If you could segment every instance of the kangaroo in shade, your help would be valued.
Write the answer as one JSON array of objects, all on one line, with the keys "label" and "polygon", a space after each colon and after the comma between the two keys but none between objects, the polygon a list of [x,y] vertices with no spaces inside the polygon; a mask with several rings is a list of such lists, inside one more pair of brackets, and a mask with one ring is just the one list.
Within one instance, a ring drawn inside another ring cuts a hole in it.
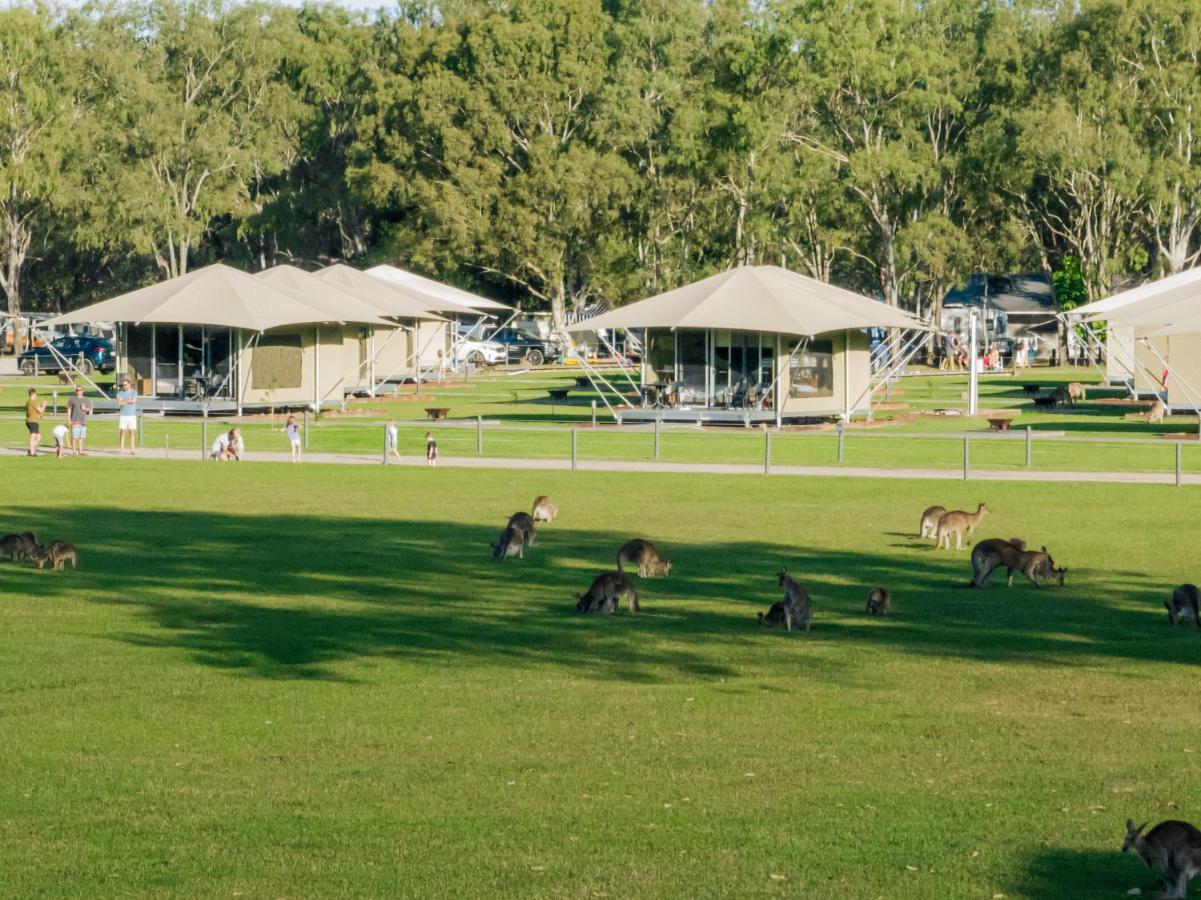
[{"label": "kangaroo in shade", "polygon": [[923,539],[927,537],[934,538],[936,534],[938,523],[942,516],[949,512],[946,508],[940,505],[935,505],[929,507],[922,513],[919,526],[919,539]]},{"label": "kangaroo in shade", "polygon": [[635,539],[629,541],[620,548],[617,555],[617,568],[619,572],[624,572],[624,565],[629,564],[637,566],[639,576],[645,578],[660,575],[669,575],[672,568],[672,563],[662,559],[654,545],[648,541],[640,539]]},{"label": "kangaroo in shade", "polygon": [[557,517],[559,510],[556,504],[553,503],[550,498],[544,495],[540,495],[534,500],[531,511],[532,518],[536,522],[540,521],[549,522],[553,522]]},{"label": "kangaroo in shade", "polygon": [[73,570],[77,570],[78,556],[76,547],[71,543],[59,540],[55,540],[45,547],[38,547],[30,553],[30,557],[41,570],[48,561],[55,571],[65,571],[65,565],[69,560]]},{"label": "kangaroo in shade", "polygon": [[524,558],[524,550],[525,540],[523,531],[510,525],[503,530],[497,543],[489,544],[492,548],[494,560],[500,561],[513,556]]},{"label": "kangaroo in shade", "polygon": [[23,557],[31,555],[38,547],[36,537],[33,532],[28,531],[23,533],[6,535],[0,539],[0,553],[8,554],[12,562],[16,562]]},{"label": "kangaroo in shade", "polygon": [[1165,601],[1164,605],[1168,611],[1169,621],[1172,626],[1178,625],[1183,613],[1186,617],[1191,614],[1195,627],[1201,628],[1201,592],[1198,587],[1190,583],[1180,585],[1174,589],[1170,601]]},{"label": "kangaroo in shade", "polygon": [[964,532],[971,536],[982,519],[989,511],[985,503],[980,502],[975,513],[970,513],[960,510],[949,511],[940,518],[936,531],[936,546],[942,548],[945,542],[946,549],[950,549],[950,542],[953,535],[956,539],[956,549],[962,549]]},{"label": "kangaroo in shade", "polygon": [[869,592],[866,602],[865,612],[872,615],[888,615],[891,609],[891,595],[888,589],[881,587],[876,587]]},{"label": "kangaroo in shade", "polygon": [[791,632],[803,627],[807,633],[810,628],[812,613],[812,600],[807,590],[788,575],[786,568],[782,568],[778,575],[778,584],[785,589],[784,597],[772,605],[768,614],[758,613],[759,626],[779,627]]},{"label": "kangaroo in shade", "polygon": [[623,572],[607,572],[596,576],[585,594],[576,594],[576,611],[580,613],[613,614],[619,607],[622,599],[626,600],[631,614],[641,611],[637,593],[629,579]]},{"label": "kangaroo in shade", "polygon": [[1129,818],[1126,823],[1127,834],[1122,847],[1122,853],[1134,850],[1149,868],[1158,865],[1163,871],[1163,893],[1159,896],[1181,900],[1187,898],[1189,883],[1201,870],[1201,831],[1189,823],[1177,820],[1166,820],[1153,827],[1149,833],[1142,834],[1148,823],[1144,823],[1136,828]]},{"label": "kangaroo in shade", "polygon": [[536,536],[536,531],[534,521],[530,514],[520,511],[512,514],[509,519],[506,527],[516,529],[522,533],[525,546],[534,547]]},{"label": "kangaroo in shade", "polygon": [[1038,551],[1026,550],[1023,542],[1017,539],[994,539],[981,540],[973,549],[971,557],[973,576],[970,587],[987,588],[987,580],[995,570],[1003,566],[1007,569],[1007,585],[1012,586],[1014,571],[1021,572],[1036,588],[1042,579],[1056,580],[1063,587],[1067,568],[1055,568],[1054,562],[1045,547]]}]

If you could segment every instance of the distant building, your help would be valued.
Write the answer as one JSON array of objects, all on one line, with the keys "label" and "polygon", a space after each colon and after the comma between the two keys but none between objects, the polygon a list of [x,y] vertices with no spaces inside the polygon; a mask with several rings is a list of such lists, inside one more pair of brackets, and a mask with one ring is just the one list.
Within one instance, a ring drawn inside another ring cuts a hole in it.
[{"label": "distant building", "polygon": [[979,337],[984,342],[997,344],[1002,353],[1008,353],[1017,338],[1034,336],[1054,347],[1057,330],[1057,308],[1050,280],[1042,274],[972,274],[965,286],[952,289],[944,298],[940,325],[943,331],[967,337],[969,313],[972,308],[983,311],[981,322],[983,330]]}]

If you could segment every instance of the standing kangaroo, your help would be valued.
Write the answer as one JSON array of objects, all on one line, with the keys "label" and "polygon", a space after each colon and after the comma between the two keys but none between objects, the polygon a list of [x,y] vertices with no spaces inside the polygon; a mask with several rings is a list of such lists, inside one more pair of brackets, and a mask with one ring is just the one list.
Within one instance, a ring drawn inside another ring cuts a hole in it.
[{"label": "standing kangaroo", "polygon": [[947,512],[940,518],[936,532],[936,545],[941,548],[945,541],[946,549],[950,549],[950,539],[953,534],[956,538],[956,549],[962,549],[963,543],[963,535],[965,530],[970,537],[988,510],[985,503],[981,502],[974,514],[959,510]]},{"label": "standing kangaroo", "polygon": [[1151,404],[1147,414],[1147,419],[1148,423],[1157,424],[1162,424],[1166,411],[1165,403],[1159,398],[1155,398]]},{"label": "standing kangaroo", "polygon": [[1087,392],[1084,384],[1077,382],[1072,382],[1067,385],[1067,391],[1068,397],[1073,405],[1077,400],[1081,401],[1085,401]]},{"label": "standing kangaroo", "polygon": [[1189,881],[1201,871],[1201,831],[1189,823],[1177,820],[1166,820],[1156,825],[1145,835],[1141,834],[1148,823],[1135,827],[1133,821],[1128,819],[1126,823],[1127,835],[1122,847],[1122,853],[1134,850],[1149,868],[1158,864],[1163,871],[1163,898],[1187,898]]},{"label": "standing kangaroo", "polygon": [[535,522],[539,521],[552,522],[556,519],[559,511],[558,507],[546,495],[540,495],[534,500],[531,512],[532,517]]},{"label": "standing kangaroo", "polygon": [[1170,602],[1166,600],[1164,604],[1168,611],[1170,625],[1175,626],[1180,621],[1182,613],[1186,612],[1191,614],[1196,627],[1201,629],[1201,592],[1196,585],[1190,583],[1181,585],[1174,589]]},{"label": "standing kangaroo", "polygon": [[639,575],[643,578],[670,574],[672,567],[672,563],[662,559],[654,545],[648,541],[640,539],[635,539],[629,541],[620,548],[617,555],[617,568],[619,572],[624,572],[624,564],[628,563],[637,566]]},{"label": "standing kangaroo", "polygon": [[919,526],[919,539],[930,537],[935,537],[939,520],[949,511],[944,507],[939,505],[935,505],[927,508],[922,514]]},{"label": "standing kangaroo", "polygon": [[788,631],[796,630],[803,626],[806,633],[810,628],[812,613],[812,600],[807,590],[788,575],[786,568],[782,568],[778,576],[778,584],[786,590],[783,599],[774,603],[767,614],[758,613],[758,621],[761,626],[781,627]]}]

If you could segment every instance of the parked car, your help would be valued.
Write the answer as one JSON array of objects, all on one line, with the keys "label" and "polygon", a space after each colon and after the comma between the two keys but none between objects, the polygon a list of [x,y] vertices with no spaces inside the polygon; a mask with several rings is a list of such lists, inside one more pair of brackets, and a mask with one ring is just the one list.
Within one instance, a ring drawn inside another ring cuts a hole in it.
[{"label": "parked car", "polygon": [[454,348],[454,358],[457,363],[469,362],[477,366],[486,365],[497,365],[507,362],[508,356],[505,346],[497,342],[484,340],[461,340]]},{"label": "parked car", "polygon": [[504,346],[507,352],[507,361],[512,363],[524,361],[532,366],[538,366],[557,357],[560,351],[557,343],[545,339],[522,328],[510,326],[500,329],[489,336],[489,340]]},{"label": "parked car", "polygon": [[113,371],[116,365],[115,349],[112,342],[104,338],[67,336],[54,339],[49,346],[41,346],[21,353],[17,359],[21,373],[31,376],[37,372],[59,372],[68,367],[62,362],[62,358],[69,360],[83,375],[89,375],[96,370],[106,373]]}]

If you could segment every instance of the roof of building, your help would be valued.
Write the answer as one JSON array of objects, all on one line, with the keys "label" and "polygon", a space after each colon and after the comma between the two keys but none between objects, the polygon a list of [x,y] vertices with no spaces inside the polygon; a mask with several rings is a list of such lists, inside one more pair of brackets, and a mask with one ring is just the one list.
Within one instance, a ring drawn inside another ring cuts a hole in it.
[{"label": "roof of building", "polygon": [[1033,273],[1012,274],[977,274],[970,276],[966,285],[954,288],[948,292],[943,301],[943,307],[968,306],[982,307],[987,299],[988,305],[1003,310],[1007,313],[1025,313],[1052,314],[1057,310],[1051,281],[1045,275]]}]

